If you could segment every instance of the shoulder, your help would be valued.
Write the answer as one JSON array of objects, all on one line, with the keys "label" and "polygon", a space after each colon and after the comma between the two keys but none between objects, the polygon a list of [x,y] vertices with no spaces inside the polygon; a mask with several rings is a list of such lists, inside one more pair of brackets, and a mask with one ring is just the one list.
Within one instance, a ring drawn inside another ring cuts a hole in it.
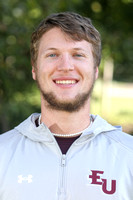
[{"label": "shoulder", "polygon": [[18,146],[19,142],[20,141],[22,136],[21,135],[19,132],[14,129],[12,130],[11,130],[2,134],[3,135],[0,135],[0,162],[1,167],[3,166],[7,166],[8,164],[8,163],[13,156]]},{"label": "shoulder", "polygon": [[5,148],[9,146],[11,145],[9,144],[16,142],[17,143],[21,136],[21,135],[17,130],[13,129],[0,135],[0,150],[3,146]]},{"label": "shoulder", "polygon": [[98,136],[98,135],[103,138],[103,142],[107,142],[108,146],[110,144],[115,146],[118,149],[125,150],[129,151],[133,153],[133,136],[130,135],[122,131],[122,128],[119,126],[113,126],[110,124],[105,120],[99,116],[98,115],[96,116],[92,115],[92,116],[94,120],[93,126],[93,130],[94,134]]},{"label": "shoulder", "polygon": [[4,133],[0,134],[0,144],[6,143],[10,143],[12,141],[20,139],[21,137],[25,135],[24,133],[29,131],[29,130],[31,126],[35,126],[35,124],[34,124],[37,117],[41,114],[37,113],[34,113],[31,115],[17,126],[13,129]]},{"label": "shoulder", "polygon": [[115,129],[117,130],[112,130],[114,131],[104,133],[104,136],[110,139],[111,140],[120,147],[124,149],[133,153],[133,136],[130,135],[126,133],[121,131],[120,129]]}]

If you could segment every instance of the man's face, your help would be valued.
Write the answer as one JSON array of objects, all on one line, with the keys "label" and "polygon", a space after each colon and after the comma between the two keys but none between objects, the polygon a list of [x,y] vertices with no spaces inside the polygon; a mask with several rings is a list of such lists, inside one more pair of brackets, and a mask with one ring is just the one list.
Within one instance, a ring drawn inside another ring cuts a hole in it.
[{"label": "man's face", "polygon": [[92,52],[92,45],[85,40],[79,41],[74,41],[67,35],[58,28],[54,27],[43,35],[41,39],[38,52],[37,63],[35,68],[33,67],[32,71],[33,79],[36,80],[42,95],[43,99],[45,105],[57,110],[61,110],[71,112],[77,111],[83,107],[88,101],[95,81],[98,75],[98,68],[94,68],[94,62]]}]

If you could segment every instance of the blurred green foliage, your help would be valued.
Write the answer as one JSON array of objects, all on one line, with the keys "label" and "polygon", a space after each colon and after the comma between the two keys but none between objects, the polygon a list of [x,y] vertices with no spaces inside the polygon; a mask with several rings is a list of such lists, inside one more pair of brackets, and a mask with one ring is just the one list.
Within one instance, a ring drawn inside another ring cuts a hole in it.
[{"label": "blurred green foliage", "polygon": [[[123,81],[133,82],[133,58],[132,54],[133,50],[133,0],[101,0],[97,1],[89,0],[48,0],[50,1],[42,0],[1,0],[0,3],[0,133],[12,128],[28,116],[33,112],[39,112],[40,110],[38,95],[36,88],[31,76],[31,70],[29,46],[30,46],[30,37],[32,32],[38,23],[45,17],[51,13],[63,11],[74,11],[91,18],[94,24],[100,32],[102,37],[103,53],[103,59],[110,56],[114,61],[115,66],[114,73],[114,80]],[[102,77],[102,65],[100,73]]]}]

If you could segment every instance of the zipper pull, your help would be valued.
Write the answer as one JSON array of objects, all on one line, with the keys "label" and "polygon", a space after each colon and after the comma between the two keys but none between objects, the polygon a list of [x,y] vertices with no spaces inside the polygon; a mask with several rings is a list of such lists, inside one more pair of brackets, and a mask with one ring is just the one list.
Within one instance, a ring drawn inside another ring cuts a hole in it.
[{"label": "zipper pull", "polygon": [[61,164],[63,167],[66,166],[66,155],[64,154],[62,155]]}]

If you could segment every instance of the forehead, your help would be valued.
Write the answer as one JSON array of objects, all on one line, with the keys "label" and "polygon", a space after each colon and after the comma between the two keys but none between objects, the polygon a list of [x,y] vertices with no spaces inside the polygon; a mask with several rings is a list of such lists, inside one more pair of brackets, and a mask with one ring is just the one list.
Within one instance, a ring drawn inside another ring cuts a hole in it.
[{"label": "forehead", "polygon": [[85,48],[92,50],[92,44],[86,41],[87,40],[83,40],[77,41],[78,40],[73,40],[71,36],[66,33],[61,30],[60,28],[56,27],[55,27],[51,29],[50,30],[43,34],[40,40],[40,42],[39,49],[56,48],[58,49],[63,48],[82,48],[80,47],[87,49]]}]

